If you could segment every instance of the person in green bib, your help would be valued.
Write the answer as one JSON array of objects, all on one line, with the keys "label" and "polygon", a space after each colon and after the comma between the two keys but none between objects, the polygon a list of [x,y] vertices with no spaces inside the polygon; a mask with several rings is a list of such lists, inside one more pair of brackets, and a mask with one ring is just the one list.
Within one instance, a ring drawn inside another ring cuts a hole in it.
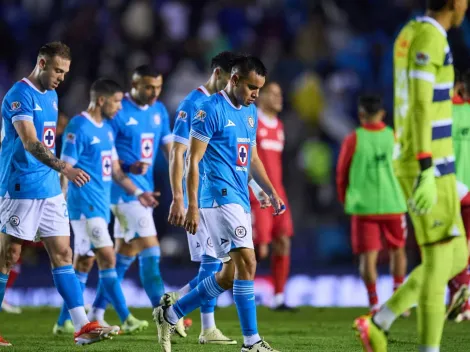
[{"label": "person in green bib", "polygon": [[406,260],[405,245],[407,232],[406,219],[406,203],[399,184],[393,170],[392,160],[394,144],[394,131],[384,123],[385,111],[382,105],[382,100],[379,96],[371,95],[364,95],[359,98],[358,113],[361,125],[345,139],[342,145],[337,166],[337,189],[340,202],[344,204],[346,213],[351,215],[351,235],[352,247],[354,254],[359,256],[359,270],[367,290],[371,311],[376,312],[380,306],[376,289],[378,255],[382,247],[382,234],[390,254],[390,266],[394,281],[394,289],[398,288],[403,282],[406,274]]},{"label": "person in green bib", "polygon": [[[453,103],[452,110],[453,123],[452,130],[452,139],[454,147],[456,168],[457,187],[461,205],[461,213],[468,243],[470,236],[470,195],[469,191],[470,185],[470,71],[468,71],[460,77],[456,76],[455,93],[451,103]],[[470,283],[470,274],[469,270],[470,264],[470,259],[468,265],[456,276],[448,284],[451,299],[447,314],[449,319],[458,322],[465,320],[470,320],[470,305],[468,299],[461,309],[458,301],[463,296],[462,291],[468,290]]]}]

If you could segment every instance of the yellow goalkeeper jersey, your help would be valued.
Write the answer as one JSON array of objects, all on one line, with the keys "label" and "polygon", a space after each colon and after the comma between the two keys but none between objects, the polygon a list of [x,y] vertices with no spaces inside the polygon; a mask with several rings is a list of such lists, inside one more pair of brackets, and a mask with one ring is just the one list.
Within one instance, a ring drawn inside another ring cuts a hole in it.
[{"label": "yellow goalkeeper jersey", "polygon": [[403,177],[416,177],[420,171],[418,159],[432,155],[436,177],[455,173],[455,161],[452,143],[452,104],[451,100],[454,78],[453,58],[448,44],[446,31],[437,21],[430,17],[424,16],[410,21],[400,32],[395,42],[394,49],[394,124],[397,140],[394,152],[395,167],[397,175]]}]

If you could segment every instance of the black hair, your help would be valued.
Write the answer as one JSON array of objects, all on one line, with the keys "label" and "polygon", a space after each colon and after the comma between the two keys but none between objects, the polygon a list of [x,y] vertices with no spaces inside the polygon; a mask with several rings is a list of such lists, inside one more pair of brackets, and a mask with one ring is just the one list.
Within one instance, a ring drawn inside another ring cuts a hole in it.
[{"label": "black hair", "polygon": [[238,55],[234,60],[232,70],[232,75],[236,73],[243,77],[247,77],[251,71],[255,71],[260,76],[266,77],[267,73],[267,69],[263,63],[260,59],[254,56],[250,55]]},{"label": "black hair", "polygon": [[374,115],[382,109],[383,109],[383,104],[382,99],[379,95],[371,94],[364,94],[359,97],[358,102],[359,108],[363,109],[365,113],[369,116],[373,116]]},{"label": "black hair", "polygon": [[56,42],[51,42],[44,45],[39,49],[38,57],[43,57],[52,58],[55,56],[59,56],[65,59],[70,60],[72,59],[71,54],[70,48],[65,44],[59,41],[54,41]]},{"label": "black hair", "polygon": [[137,75],[141,77],[147,76],[152,77],[157,77],[162,75],[162,73],[158,70],[152,66],[148,65],[140,65],[142,66],[138,66],[133,72],[133,75]]},{"label": "black hair", "polygon": [[229,51],[223,51],[218,54],[212,58],[211,63],[211,70],[215,70],[214,69],[219,67],[220,68],[224,71],[230,73],[235,59],[238,56],[234,53]]},{"label": "black hair", "polygon": [[119,92],[123,92],[123,90],[121,86],[115,81],[110,79],[104,78],[100,78],[93,83],[90,89],[90,94],[95,97],[95,99],[100,96],[106,96],[108,97],[114,95],[114,94]]},{"label": "black hair", "polygon": [[435,11],[439,11],[443,9],[446,5],[448,1],[449,0],[427,0],[426,3],[426,8],[429,10]]}]

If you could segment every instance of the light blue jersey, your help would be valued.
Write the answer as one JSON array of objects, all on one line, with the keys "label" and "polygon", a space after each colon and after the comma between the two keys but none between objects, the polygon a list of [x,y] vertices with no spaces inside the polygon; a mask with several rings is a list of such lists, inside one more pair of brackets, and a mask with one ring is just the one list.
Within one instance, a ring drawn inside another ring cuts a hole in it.
[{"label": "light blue jersey", "polygon": [[[189,135],[191,128],[191,122],[197,111],[197,105],[201,103],[210,96],[209,92],[205,89],[204,85],[190,92],[180,104],[176,112],[176,117],[173,132],[175,142],[183,144],[189,148]],[[198,195],[200,193],[203,182],[204,168],[202,160],[199,165],[199,186]],[[186,177],[183,177],[183,194],[185,207],[188,207],[188,202],[186,188]],[[184,175],[186,175],[186,162],[185,164]],[[184,157],[186,161],[186,152]]]},{"label": "light blue jersey", "polygon": [[91,180],[81,188],[69,181],[68,185],[67,202],[68,204],[69,216],[71,220],[78,220],[83,216],[88,219],[95,217],[99,217],[104,218],[108,223],[110,220],[110,201],[112,178],[112,161],[117,159],[117,155],[114,146],[114,139],[112,130],[108,122],[104,121],[99,124],[86,112],[82,112],[80,115],[73,117],[64,132],[61,159],[84,171],[89,175]]},{"label": "light blue jersey", "polygon": [[257,113],[255,105],[237,108],[232,103],[224,91],[223,91],[211,96],[200,105],[192,122],[191,136],[203,142],[208,143],[207,149],[203,158],[205,173],[204,185],[201,190],[200,203],[200,208],[209,208],[232,203],[241,205],[246,212],[250,212],[250,207],[248,185],[248,179],[251,155],[251,148],[256,145]]},{"label": "light blue jersey", "polygon": [[[146,162],[150,165],[145,175],[138,175],[128,174],[129,177],[137,187],[145,191],[154,191],[153,168],[154,160],[157,154],[158,148],[172,141],[168,112],[163,104],[158,101],[151,106],[140,106],[133,101],[128,93],[122,101],[122,108],[114,118],[110,122],[115,138],[115,146],[120,160],[124,165],[129,166],[138,161]],[[128,202],[138,200],[134,195],[129,195],[118,185],[113,183],[111,191],[111,200],[112,204],[117,204],[120,202]]]},{"label": "light blue jersey", "polygon": [[25,149],[13,125],[14,122],[23,120],[33,122],[37,133],[37,137],[51,152],[55,153],[56,126],[58,115],[58,98],[55,90],[39,91],[28,79],[24,78],[15,84],[5,95],[2,105],[3,124],[1,137],[2,141],[0,157],[0,196],[8,195],[12,199],[42,199],[54,197],[61,193],[58,172],[40,162]]}]

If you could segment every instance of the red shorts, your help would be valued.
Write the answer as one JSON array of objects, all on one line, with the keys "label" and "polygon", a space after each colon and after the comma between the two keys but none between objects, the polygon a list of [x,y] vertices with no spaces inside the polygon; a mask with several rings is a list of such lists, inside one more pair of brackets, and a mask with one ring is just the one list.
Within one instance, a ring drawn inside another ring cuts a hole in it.
[{"label": "red shorts", "polygon": [[462,205],[461,212],[461,214],[465,230],[466,234],[468,240],[470,240],[470,206],[466,205]]},{"label": "red shorts", "polygon": [[287,210],[282,214],[277,216],[273,216],[273,208],[271,207],[265,209],[261,209],[258,201],[251,203],[252,213],[253,237],[254,243],[255,245],[262,244],[269,244],[275,238],[283,236],[291,237],[293,234],[293,225],[289,206],[286,204]]},{"label": "red shorts", "polygon": [[387,248],[392,249],[401,248],[405,246],[407,234],[407,229],[406,216],[402,214],[392,215],[352,215],[351,222],[351,237],[353,253],[358,254],[370,251],[381,250],[382,248],[382,235],[383,235]]}]

